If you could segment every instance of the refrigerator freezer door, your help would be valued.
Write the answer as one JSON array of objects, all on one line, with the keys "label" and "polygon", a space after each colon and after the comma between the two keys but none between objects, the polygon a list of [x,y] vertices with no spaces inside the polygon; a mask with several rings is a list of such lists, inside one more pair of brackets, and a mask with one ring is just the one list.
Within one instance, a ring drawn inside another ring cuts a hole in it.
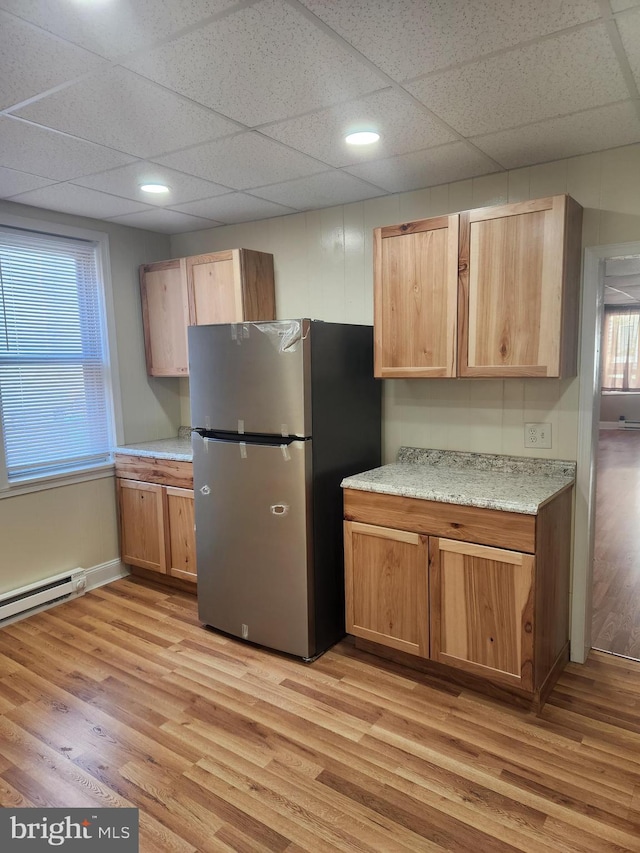
[{"label": "refrigerator freezer door", "polygon": [[311,430],[309,320],[294,320],[252,323],[193,326],[189,328],[189,346],[191,421],[193,427],[219,431],[301,436],[310,436]]},{"label": "refrigerator freezer door", "polygon": [[198,603],[200,620],[207,625],[267,647],[302,657],[314,655],[312,614],[311,547],[309,471],[311,462],[311,441],[295,441],[285,447],[216,440],[194,436],[194,480],[198,574]]}]

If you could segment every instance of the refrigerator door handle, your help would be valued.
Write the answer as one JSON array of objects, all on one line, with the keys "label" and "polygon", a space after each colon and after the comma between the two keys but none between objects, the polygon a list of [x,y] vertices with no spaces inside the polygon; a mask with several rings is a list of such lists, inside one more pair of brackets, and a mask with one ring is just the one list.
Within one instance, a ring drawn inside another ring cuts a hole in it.
[{"label": "refrigerator door handle", "polygon": [[283,504],[274,504],[276,505],[271,505],[270,510],[272,514],[282,516],[288,514],[289,509],[289,505]]}]

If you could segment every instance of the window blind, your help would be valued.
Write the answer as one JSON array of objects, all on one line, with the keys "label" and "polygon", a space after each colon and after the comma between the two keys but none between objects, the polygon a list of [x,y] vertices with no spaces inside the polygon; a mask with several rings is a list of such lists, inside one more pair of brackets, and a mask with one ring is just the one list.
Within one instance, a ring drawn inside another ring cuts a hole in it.
[{"label": "window blind", "polygon": [[601,385],[603,390],[640,391],[640,306],[620,305],[622,306],[605,306],[602,349],[602,372]]},{"label": "window blind", "polygon": [[0,227],[0,400],[8,480],[12,481],[68,471],[109,460],[111,439],[102,309],[102,296],[95,244],[85,241]]}]

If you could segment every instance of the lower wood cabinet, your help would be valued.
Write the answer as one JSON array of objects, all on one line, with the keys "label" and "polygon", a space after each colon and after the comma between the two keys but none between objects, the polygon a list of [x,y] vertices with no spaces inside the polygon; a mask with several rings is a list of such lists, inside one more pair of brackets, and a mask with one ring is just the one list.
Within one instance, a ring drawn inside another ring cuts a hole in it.
[{"label": "lower wood cabinet", "polygon": [[431,538],[430,543],[430,584],[434,603],[430,628],[431,644],[430,659],[506,684],[532,690],[533,638],[533,589],[535,558],[531,555],[447,539]]},{"label": "lower wood cabinet", "polygon": [[347,632],[406,652],[427,657],[428,653],[428,603],[427,538],[414,533],[348,521],[345,526]]},{"label": "lower wood cabinet", "polygon": [[[445,504],[345,489],[345,573],[346,631],[357,638],[357,644],[373,652],[396,651],[404,662],[420,661],[420,668],[436,667],[437,672],[472,686],[490,685],[541,707],[568,658],[571,489],[564,490],[541,508],[537,516]],[[469,541],[472,535],[485,541]],[[379,523],[387,517],[389,527]]]},{"label": "lower wood cabinet", "polygon": [[197,581],[194,521],[194,501],[192,483],[191,463],[116,454],[116,468],[121,540],[121,558],[126,564],[192,583]]},{"label": "lower wood cabinet", "polygon": [[197,578],[196,567],[194,525],[194,495],[192,489],[169,487],[164,487],[164,491],[166,503],[166,518],[165,527],[167,539],[167,570],[170,575],[195,582]]},{"label": "lower wood cabinet", "polygon": [[121,543],[121,557],[124,563],[163,573],[166,572],[166,550],[163,493],[163,486],[130,480],[118,479]]}]

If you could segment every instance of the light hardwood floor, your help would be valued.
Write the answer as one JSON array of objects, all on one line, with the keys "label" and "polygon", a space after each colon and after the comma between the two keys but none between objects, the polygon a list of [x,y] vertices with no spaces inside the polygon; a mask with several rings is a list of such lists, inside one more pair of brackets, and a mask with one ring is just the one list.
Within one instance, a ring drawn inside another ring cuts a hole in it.
[{"label": "light hardwood floor", "polygon": [[595,648],[640,660],[640,430],[601,430],[599,440],[597,474],[592,636],[592,644]]},{"label": "light hardwood floor", "polygon": [[0,630],[0,806],[137,806],[140,810],[142,853],[169,851],[276,851],[326,853],[337,851],[419,851],[601,853],[640,851],[640,664],[594,652],[586,665],[569,664],[540,716],[447,685],[358,651],[347,639],[310,665],[220,636],[198,625],[194,598],[127,578]]}]

